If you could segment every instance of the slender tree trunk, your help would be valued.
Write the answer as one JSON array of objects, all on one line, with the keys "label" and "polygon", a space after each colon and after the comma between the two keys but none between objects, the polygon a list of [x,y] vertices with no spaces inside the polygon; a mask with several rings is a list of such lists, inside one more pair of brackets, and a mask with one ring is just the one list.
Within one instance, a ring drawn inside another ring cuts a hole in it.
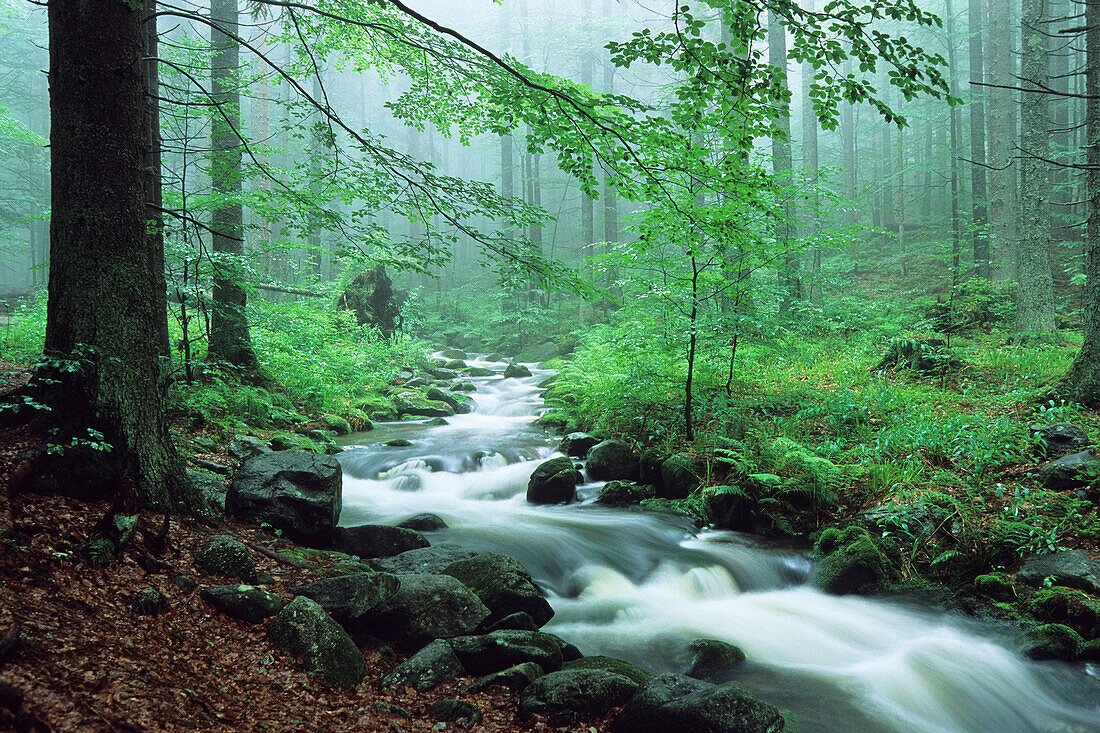
[{"label": "slender tree trunk", "polygon": [[[590,47],[591,43],[590,30],[592,23],[592,0],[584,0],[581,23],[584,30],[580,80],[582,84],[589,87],[593,86],[593,60]],[[594,203],[591,197],[581,191],[581,247],[588,247],[595,240],[594,225]]]},{"label": "slender tree trunk", "polygon": [[686,439],[690,442],[694,440],[695,434],[693,416],[693,388],[694,370],[697,342],[697,324],[699,305],[699,266],[696,256],[692,254],[690,260],[692,269],[691,290],[692,301],[689,317],[689,333],[687,369],[685,384],[685,403],[684,412]]},{"label": "slender tree trunk", "polygon": [[[776,130],[772,140],[773,172],[781,194],[780,217],[776,234],[776,244],[782,254],[784,268],[780,278],[785,288],[780,310],[788,309],[792,301],[801,299],[801,286],[799,272],[799,255],[792,235],[795,226],[794,209],[790,202],[790,175],[793,168],[793,160],[790,136],[790,119],[788,105],[784,102],[779,105],[772,123]],[[780,83],[783,89],[787,90],[787,59],[785,29],[774,11],[768,11],[768,64],[779,69]]]},{"label": "slender tree trunk", "polygon": [[984,109],[985,87],[980,85],[985,81],[982,36],[982,0],[968,0],[969,49],[970,55],[970,98],[969,102],[971,146],[971,181],[974,224],[972,242],[975,276],[986,279],[991,278],[990,251],[988,232],[988,210],[986,180],[985,120]]},{"label": "slender tree trunk", "polygon": [[[840,122],[842,143],[842,179],[844,184],[842,198],[848,199],[846,204],[849,214],[846,223],[850,229],[849,237],[855,244],[854,258],[855,262],[855,273],[858,278],[859,268],[859,237],[856,231],[858,224],[858,210],[857,205],[858,189],[856,154],[855,118],[853,106],[849,103],[842,101],[840,111],[841,118]],[[851,69],[850,62],[846,61],[843,68],[845,74],[850,73]]]},{"label": "slender tree trunk", "polygon": [[[999,266],[995,272],[1000,276],[1015,280],[1017,236],[1017,168],[1015,160],[1017,135],[1016,122],[1018,111],[1010,89],[988,87],[985,93],[989,104],[988,127],[990,177],[989,216],[992,251]],[[1012,54],[1011,0],[988,0],[989,79],[991,83],[1006,86],[1016,86],[1015,67]]]},{"label": "slender tree trunk", "polygon": [[1100,402],[1100,3],[1088,2],[1084,4],[1086,32],[1086,162],[1087,210],[1085,264],[1086,283],[1084,290],[1084,325],[1082,346],[1058,390],[1064,395],[1081,404],[1094,405]]},{"label": "slender tree trunk", "polygon": [[258,365],[251,343],[246,313],[246,292],[244,288],[243,206],[241,202],[243,191],[241,160],[240,70],[239,47],[234,38],[238,33],[238,0],[211,0],[211,44],[212,48],[211,85],[212,98],[219,106],[211,121],[211,178],[218,205],[213,211],[211,223],[213,252],[214,290],[208,358],[254,371]]},{"label": "slender tree trunk", "polygon": [[[1015,330],[1018,334],[1045,339],[1055,336],[1053,282],[1049,252],[1050,238],[1050,195],[1048,174],[1049,144],[1049,110],[1048,97],[1045,93],[1023,92],[1022,97],[1021,165],[1022,171],[1022,229],[1018,252],[1019,282]],[[1022,9],[1022,83],[1025,89],[1043,89],[1049,86],[1048,48],[1045,33],[1047,14],[1047,0],[1023,0]]]},{"label": "slender tree trunk", "polygon": [[[816,241],[819,234],[817,188],[819,180],[818,120],[814,110],[810,94],[814,73],[813,65],[804,61],[801,70],[803,168],[807,177],[809,193],[806,199],[806,214],[805,229],[806,237],[811,243],[812,268],[808,296],[812,303],[821,304],[823,297],[821,278],[822,252]],[[814,11],[814,0],[809,0],[805,9]]]},{"label": "slender tree trunk", "polygon": [[[953,291],[959,280],[961,263],[961,238],[959,208],[959,175],[958,164],[959,136],[958,132],[959,122],[958,108],[952,106],[949,110],[950,178],[952,236],[952,261],[950,277],[950,283]],[[958,90],[956,56],[956,37],[954,29],[954,18],[951,0],[945,0],[945,23],[949,70],[949,89],[952,96],[958,97]]]},{"label": "slender tree trunk", "polygon": [[166,331],[165,281],[159,237],[149,234],[147,198],[151,189],[149,114],[144,88],[149,76],[143,60],[149,57],[144,27],[145,9],[116,0],[96,3],[56,0],[49,3],[51,139],[51,262],[45,344],[46,355],[78,366],[77,370],[45,369],[57,382],[44,387],[41,399],[55,408],[49,418],[62,430],[54,440],[88,436],[87,429],[99,430],[112,448],[104,457],[116,475],[105,478],[104,484],[124,496],[123,504],[204,512],[209,505],[189,481],[168,432],[164,410],[163,335]]}]

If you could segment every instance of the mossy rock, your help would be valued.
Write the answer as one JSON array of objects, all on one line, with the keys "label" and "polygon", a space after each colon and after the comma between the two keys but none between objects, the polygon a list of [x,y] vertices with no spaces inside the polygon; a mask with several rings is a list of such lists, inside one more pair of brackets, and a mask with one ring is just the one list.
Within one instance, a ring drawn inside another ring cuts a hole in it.
[{"label": "mossy rock", "polygon": [[465,370],[465,374],[470,377],[484,377],[493,376],[493,370],[483,367],[469,367]]},{"label": "mossy rock", "polygon": [[997,601],[1010,602],[1016,599],[1015,587],[1010,577],[1004,573],[992,573],[977,576],[973,583],[975,591],[981,595]]},{"label": "mossy rock", "polygon": [[622,676],[640,686],[653,677],[653,674],[643,669],[621,659],[605,656],[588,656],[566,662],[561,666],[564,670],[587,669],[595,669],[610,672]]},{"label": "mossy rock", "polygon": [[1026,608],[1037,620],[1067,625],[1089,640],[1100,635],[1100,600],[1081,591],[1063,587],[1054,587],[1037,591],[1027,603]]},{"label": "mossy rock", "polygon": [[369,394],[355,403],[355,408],[364,413],[367,418],[374,421],[392,421],[398,419],[398,412],[391,400],[384,396],[379,394]]},{"label": "mossy rock", "polygon": [[279,433],[271,438],[268,445],[275,451],[284,451],[291,450],[304,451],[314,453],[325,453],[326,451],[324,446],[307,436],[295,433]]},{"label": "mossy rock", "polygon": [[820,562],[814,583],[824,591],[837,595],[858,594],[864,595],[884,592],[894,586],[900,578],[898,573],[866,530],[858,527],[850,527],[843,529],[830,528],[821,533],[815,545],[815,552]]},{"label": "mossy rock", "polygon": [[637,504],[646,499],[654,498],[656,494],[653,486],[636,484],[629,482],[616,480],[607,482],[601,490],[597,503],[609,506],[627,506]]},{"label": "mossy rock", "polygon": [[549,428],[555,429],[566,430],[570,425],[570,419],[561,413],[549,412],[540,417],[535,421],[538,425]]},{"label": "mossy rock", "polygon": [[255,583],[257,578],[255,563],[247,547],[236,538],[226,535],[212,537],[203,548],[195,554],[194,560],[197,567],[214,577],[235,577],[247,583]]},{"label": "mossy rock", "polygon": [[459,359],[453,359],[448,361],[447,361],[442,365],[444,369],[458,370],[465,369],[467,366],[463,360]]},{"label": "mossy rock", "polygon": [[321,420],[327,427],[337,435],[346,435],[352,433],[352,427],[349,421],[342,417],[334,415],[322,415]]},{"label": "mossy rock", "polygon": [[1025,655],[1036,660],[1054,660],[1073,661],[1084,651],[1085,643],[1081,636],[1071,628],[1062,624],[1045,624],[1032,629],[1027,632],[1024,650]]}]

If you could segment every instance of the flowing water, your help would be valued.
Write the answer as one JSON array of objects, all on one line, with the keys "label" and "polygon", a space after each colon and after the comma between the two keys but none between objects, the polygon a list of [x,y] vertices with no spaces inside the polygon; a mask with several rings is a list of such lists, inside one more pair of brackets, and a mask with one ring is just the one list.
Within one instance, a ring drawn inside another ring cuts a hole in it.
[{"label": "flowing water", "polygon": [[[539,461],[553,455],[555,439],[532,424],[542,404],[537,383],[552,372],[534,369],[531,379],[476,378],[475,412],[450,418],[447,426],[425,426],[423,421],[381,424],[372,432],[350,436],[340,459],[344,469],[343,524],[396,523],[416,513],[429,512],[442,516],[450,528],[426,534],[432,543],[453,542],[478,550],[494,550],[516,556],[545,590],[557,614],[546,628],[579,646],[584,653],[621,657],[653,671],[684,671],[689,665],[688,643],[701,637],[722,639],[743,648],[749,659],[735,677],[768,701],[795,712],[801,731],[981,733],[1100,731],[1100,670],[1093,666],[1030,662],[1012,650],[1018,633],[902,601],[825,595],[805,583],[814,568],[807,555],[731,532],[697,532],[681,518],[595,506],[599,483],[579,486],[580,502],[567,506],[532,506],[525,501],[526,482]],[[380,443],[401,436],[413,445],[393,448]],[[505,365],[472,359],[466,363],[502,371]]]}]

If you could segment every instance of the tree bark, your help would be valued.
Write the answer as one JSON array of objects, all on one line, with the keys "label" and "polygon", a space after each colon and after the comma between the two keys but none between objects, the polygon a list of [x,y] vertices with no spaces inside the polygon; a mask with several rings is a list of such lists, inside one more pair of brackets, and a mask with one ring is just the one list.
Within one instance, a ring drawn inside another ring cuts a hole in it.
[{"label": "tree bark", "polygon": [[1094,405],[1100,402],[1100,3],[1090,2],[1084,4],[1086,32],[1086,160],[1088,167],[1086,175],[1087,207],[1085,266],[1086,282],[1083,295],[1084,325],[1082,346],[1058,390],[1065,396],[1081,404]]},{"label": "tree bark", "polygon": [[[1048,171],[1049,147],[1049,102],[1046,93],[1024,92],[1022,96],[1021,164],[1022,172],[1022,228],[1018,254],[1019,282],[1015,330],[1018,334],[1042,339],[1053,338],[1055,334],[1053,282],[1049,252],[1050,238],[1050,195]],[[1049,87],[1048,40],[1044,34],[1047,20],[1047,0],[1022,0],[1022,83],[1025,89],[1041,89]]]},{"label": "tree bark", "polygon": [[[811,273],[808,294],[810,301],[819,305],[823,299],[821,280],[822,251],[816,241],[818,234],[818,198],[816,190],[819,182],[819,170],[818,121],[810,95],[815,70],[810,62],[803,62],[801,72],[803,168],[807,177],[808,193],[806,197],[806,220],[804,224],[805,237],[811,243]],[[809,0],[805,9],[814,11],[814,0]]]},{"label": "tree bark", "polygon": [[[772,140],[773,174],[780,189],[780,219],[777,225],[776,243],[782,253],[783,269],[781,276],[784,287],[784,293],[781,310],[789,309],[791,302],[802,298],[799,270],[800,260],[792,234],[795,225],[793,208],[789,200],[790,178],[793,162],[790,134],[790,120],[788,104],[784,101],[777,105],[777,113],[771,122],[777,131]],[[780,70],[780,85],[787,91],[787,58],[785,28],[774,11],[768,10],[768,64]]]},{"label": "tree bark", "polygon": [[[1017,110],[1011,89],[990,87],[985,91],[988,102],[988,163],[991,167],[988,216],[990,225],[991,247],[994,257],[1000,263],[996,275],[1015,280],[1017,236],[1017,168],[1015,163],[1017,132]],[[991,83],[1007,86],[1015,86],[1015,65],[1012,54],[1010,11],[1010,0],[988,0],[989,21],[988,26],[989,61],[988,75]]]},{"label": "tree bark", "polygon": [[258,370],[258,363],[252,347],[246,312],[247,295],[244,286],[244,235],[242,198],[243,190],[241,159],[240,68],[239,47],[234,38],[238,35],[238,0],[211,0],[211,46],[212,50],[211,89],[213,100],[219,105],[211,124],[211,180],[217,203],[211,218],[214,281],[208,359],[226,363],[251,371]]},{"label": "tree bark", "polygon": [[973,205],[973,223],[972,246],[974,265],[974,273],[977,277],[989,279],[991,275],[990,252],[988,233],[988,210],[985,162],[986,158],[984,100],[985,88],[981,84],[985,81],[982,36],[982,0],[968,0],[969,49],[970,55],[970,98],[969,102],[971,149],[971,185]]},{"label": "tree bark", "polygon": [[165,510],[179,508],[205,513],[208,504],[188,479],[168,432],[163,406],[165,387],[161,340],[166,329],[165,280],[159,238],[150,234],[146,211],[149,177],[157,173],[147,166],[149,134],[145,93],[147,48],[143,24],[145,11],[118,0],[90,3],[73,0],[53,0],[49,5],[51,138],[51,262],[45,345],[46,357],[77,369],[46,369],[58,383],[46,385],[41,398],[55,408],[49,416],[66,438],[88,437],[87,429],[100,430],[111,447],[108,457],[121,499]]}]

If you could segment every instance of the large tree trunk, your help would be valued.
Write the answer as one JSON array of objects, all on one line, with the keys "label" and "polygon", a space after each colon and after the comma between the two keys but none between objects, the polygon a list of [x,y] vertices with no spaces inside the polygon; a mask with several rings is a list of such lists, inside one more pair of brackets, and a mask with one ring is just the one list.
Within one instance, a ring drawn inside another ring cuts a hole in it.
[{"label": "large tree trunk", "polygon": [[129,501],[167,510],[178,506],[191,511],[205,511],[207,504],[189,482],[168,433],[163,407],[164,390],[162,340],[166,327],[165,282],[159,238],[150,234],[146,211],[148,178],[155,173],[146,164],[148,130],[146,126],[144,9],[116,0],[94,3],[54,0],[49,4],[52,196],[51,264],[45,345],[46,356],[58,363],[80,366],[74,371],[50,369],[58,383],[45,385],[41,398],[55,408],[49,416],[66,437],[88,437],[87,429],[99,430],[112,448],[108,455],[117,488]]},{"label": "large tree trunk", "polygon": [[1089,167],[1086,174],[1087,206],[1084,306],[1084,329],[1082,346],[1060,387],[1062,394],[1079,403],[1094,405],[1100,402],[1100,4],[1085,3],[1086,45],[1086,162]]},{"label": "large tree trunk", "polygon": [[214,254],[214,285],[208,358],[254,371],[259,367],[252,348],[246,313],[246,292],[244,288],[244,267],[241,149],[240,78],[239,46],[234,39],[238,32],[238,0],[211,0],[212,97],[219,106],[211,125],[211,173],[213,190],[219,203],[212,213],[212,242]]},{"label": "large tree trunk", "polygon": [[[958,130],[959,124],[958,107],[951,106],[949,112],[951,218],[952,224],[952,251],[950,279],[950,285],[953,290],[958,282],[960,274],[961,246],[959,214]],[[945,24],[949,73],[949,88],[951,96],[958,97],[956,54],[956,38],[954,30],[954,17],[951,0],[945,0]]]},{"label": "large tree trunk", "polygon": [[[988,162],[990,166],[989,217],[993,253],[998,263],[997,274],[1015,280],[1017,236],[1017,169],[1015,164],[1017,131],[1016,127],[1017,111],[1010,88],[989,87],[987,91],[988,109]],[[988,33],[989,55],[989,80],[994,84],[1012,87],[1015,83],[1015,66],[1012,55],[1010,0],[988,0],[989,16]]]},{"label": "large tree trunk", "polygon": [[982,35],[982,0],[969,0],[968,7],[970,66],[970,97],[971,177],[971,184],[973,204],[973,223],[972,246],[975,276],[987,279],[991,277],[987,213],[986,169],[984,102],[985,91]]},{"label": "large tree trunk", "polygon": [[[1015,331],[1028,337],[1051,338],[1055,335],[1053,282],[1049,252],[1050,228],[1050,195],[1047,160],[1049,156],[1049,131],[1048,97],[1044,92],[1026,91],[1022,94],[1021,166],[1022,170],[1022,227],[1018,253],[1019,282]],[[1022,76],[1024,88],[1040,90],[1049,87],[1048,40],[1044,34],[1047,20],[1047,0],[1023,0],[1022,9],[1023,49]]]}]

